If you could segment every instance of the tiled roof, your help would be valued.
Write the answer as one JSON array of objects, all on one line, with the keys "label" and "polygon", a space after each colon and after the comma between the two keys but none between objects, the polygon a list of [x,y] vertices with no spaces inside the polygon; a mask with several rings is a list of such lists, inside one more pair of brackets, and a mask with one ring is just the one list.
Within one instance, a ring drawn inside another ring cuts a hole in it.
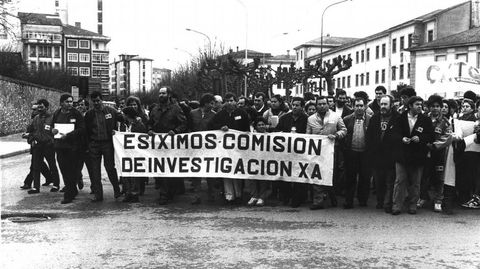
[{"label": "tiled roof", "polygon": [[63,25],[63,31],[66,36],[75,36],[90,37],[95,38],[106,39],[110,40],[110,38],[91,31],[87,30],[81,28],[66,24],[67,25]]},{"label": "tiled roof", "polygon": [[435,40],[431,42],[415,47],[409,49],[407,50],[414,51],[427,50],[441,48],[456,47],[460,46],[473,45],[480,45],[480,27],[477,27],[455,34]]},{"label": "tiled roof", "polygon": [[32,13],[28,13],[20,12],[19,11],[18,16],[22,24],[46,25],[57,26],[62,26],[62,23],[58,15],[50,14]]},{"label": "tiled roof", "polygon": [[[323,38],[323,42],[324,46],[339,46],[359,40],[359,38],[346,37],[342,37],[324,36]],[[295,47],[295,49],[296,49],[303,46],[320,46],[321,44],[321,37],[314,39],[307,42],[299,46]]]},{"label": "tiled roof", "polygon": [[[249,58],[262,57],[264,56],[268,58],[273,56],[269,53],[260,52],[252,50],[247,50],[247,57]],[[239,50],[241,51],[233,52],[231,54],[234,59],[235,58],[244,58],[245,54],[245,50]],[[228,55],[227,53],[226,55]]]}]

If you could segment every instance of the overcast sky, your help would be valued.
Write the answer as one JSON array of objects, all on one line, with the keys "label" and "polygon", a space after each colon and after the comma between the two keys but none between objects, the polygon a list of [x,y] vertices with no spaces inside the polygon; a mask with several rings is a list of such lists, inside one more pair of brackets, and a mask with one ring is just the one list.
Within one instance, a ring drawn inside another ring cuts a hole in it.
[{"label": "overcast sky", "polygon": [[[191,28],[204,33],[210,37],[213,43],[222,44],[227,52],[229,48],[235,49],[238,45],[240,50],[245,49],[246,29],[246,18],[248,12],[248,48],[258,51],[265,51],[274,54],[285,54],[288,49],[292,55],[294,47],[314,38],[320,37],[321,15],[324,7],[339,0],[190,0],[104,0],[104,34],[112,38],[109,44],[111,59],[122,53],[137,54],[154,59],[154,66],[172,68],[192,57],[187,53],[196,54],[198,50],[208,44],[207,39],[202,35],[186,31],[185,28]],[[333,6],[325,13],[324,24],[324,34],[348,37],[365,37],[434,10],[446,8],[466,1],[458,0],[352,0]],[[96,16],[87,13],[86,16]]]}]

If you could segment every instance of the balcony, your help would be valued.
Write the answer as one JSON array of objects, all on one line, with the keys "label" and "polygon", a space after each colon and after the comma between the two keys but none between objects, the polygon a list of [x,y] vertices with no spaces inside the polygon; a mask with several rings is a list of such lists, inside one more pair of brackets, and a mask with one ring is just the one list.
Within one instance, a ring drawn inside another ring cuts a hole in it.
[{"label": "balcony", "polygon": [[62,35],[60,34],[51,33],[33,32],[26,32],[22,33],[22,40],[31,43],[36,43],[55,44],[61,44],[62,42]]}]

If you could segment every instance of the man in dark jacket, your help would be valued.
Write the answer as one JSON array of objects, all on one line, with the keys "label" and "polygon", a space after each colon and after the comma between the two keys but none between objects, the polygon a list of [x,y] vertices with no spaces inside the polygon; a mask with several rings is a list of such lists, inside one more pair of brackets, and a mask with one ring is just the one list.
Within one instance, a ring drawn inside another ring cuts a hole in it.
[{"label": "man in dark jacket", "polygon": [[99,202],[103,201],[103,186],[101,180],[101,161],[103,156],[104,162],[104,166],[114,190],[114,197],[117,198],[121,196],[117,172],[115,168],[114,155],[114,150],[112,137],[114,133],[114,130],[118,129],[118,122],[123,122],[123,117],[119,111],[111,107],[103,105],[102,94],[96,90],[90,96],[93,103],[93,109],[89,110],[85,115],[85,121],[91,169],[91,180],[95,197],[91,202]]},{"label": "man in dark jacket", "polygon": [[397,121],[399,115],[393,105],[393,97],[389,95],[387,96],[383,96],[380,100],[380,113],[376,113],[371,119],[367,131],[367,143],[368,159],[372,166],[372,172],[375,182],[377,201],[376,209],[384,209],[386,213],[391,213],[392,209],[392,200],[395,176],[395,163],[393,159],[393,150],[394,143],[392,139],[392,132],[394,125]]},{"label": "man in dark jacket", "polygon": [[31,124],[27,127],[28,137],[28,141],[31,145],[32,158],[31,165],[31,174],[34,184],[34,188],[28,191],[28,194],[40,193],[40,173],[44,157],[47,161],[49,166],[51,176],[53,180],[53,187],[50,191],[55,192],[59,190],[59,177],[55,159],[55,153],[53,147],[53,136],[51,132],[51,121],[52,115],[48,113],[49,103],[46,99],[39,99],[37,102],[37,111],[38,113],[34,118]]},{"label": "man in dark jacket", "polygon": [[409,97],[406,103],[408,110],[402,113],[393,131],[393,139],[396,146],[393,150],[396,170],[396,176],[394,188],[392,214],[397,215],[401,213],[402,206],[405,201],[406,192],[408,191],[408,197],[407,199],[409,207],[408,214],[416,214],[417,204],[420,192],[420,184],[424,166],[427,157],[428,149],[427,144],[433,143],[433,129],[432,122],[426,115],[422,114],[423,99],[417,96]]},{"label": "man in dark jacket", "polygon": [[369,104],[369,108],[373,111],[374,114],[378,114],[380,111],[380,103],[381,99],[386,93],[386,89],[385,87],[380,85],[375,88],[375,99]]},{"label": "man in dark jacket", "polygon": [[[183,111],[179,105],[171,100],[172,90],[170,87],[162,87],[159,91],[159,102],[150,112],[147,127],[149,135],[153,135],[155,133],[167,133],[170,135],[178,134],[186,132],[187,128],[187,119]],[[158,202],[161,206],[167,204],[168,200],[173,198],[175,191],[175,186],[179,186],[174,182],[183,179],[177,178],[167,178],[156,178],[156,186],[159,190],[160,197]]]},{"label": "man in dark jacket", "polygon": [[[236,104],[237,100],[236,96],[232,93],[227,93],[224,98],[225,102],[223,109],[216,114],[210,122],[209,127],[210,130],[221,130],[226,132],[231,129],[247,132],[250,130],[250,126],[249,117],[247,113],[243,110],[238,108]],[[224,178],[224,184],[225,196],[227,203],[240,203],[242,195],[242,180],[238,179]]]},{"label": "man in dark jacket", "polygon": [[[366,154],[367,149],[366,144],[366,134],[368,125],[371,117],[365,112],[366,108],[366,100],[358,96],[354,101],[354,112],[344,118],[344,122],[347,129],[347,133],[344,142],[344,151],[346,170],[346,174],[345,195],[346,201],[344,205],[345,210],[353,208],[353,202],[356,188],[357,190],[357,196],[360,206],[367,206],[370,183],[370,164]],[[358,185],[357,182],[357,175],[358,177]]]},{"label": "man in dark jacket", "polygon": [[[306,130],[308,117],[305,113],[304,108],[305,102],[303,98],[299,97],[293,97],[292,102],[292,111],[289,112],[281,117],[278,124],[274,130],[288,133],[298,133],[305,134]],[[294,208],[299,207],[305,199],[307,195],[307,191],[308,185],[303,183],[280,182],[280,189],[284,203],[287,203],[290,198],[291,200],[291,206]]]},{"label": "man in dark jacket", "polygon": [[[77,186],[77,176],[78,172],[77,157],[82,146],[82,136],[85,130],[85,126],[84,119],[80,112],[73,107],[73,97],[69,94],[63,94],[60,98],[60,108],[54,112],[52,119],[53,130],[52,131],[55,136],[55,149],[60,170],[62,174],[65,186],[64,199],[60,202],[63,204],[71,203],[72,201],[78,193]],[[67,132],[59,128],[61,125],[66,126],[70,126]]]}]

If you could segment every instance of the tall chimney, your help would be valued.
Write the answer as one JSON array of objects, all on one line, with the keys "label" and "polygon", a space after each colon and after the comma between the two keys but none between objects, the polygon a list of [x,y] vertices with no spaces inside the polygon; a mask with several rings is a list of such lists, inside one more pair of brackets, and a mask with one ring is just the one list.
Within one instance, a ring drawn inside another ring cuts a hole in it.
[{"label": "tall chimney", "polygon": [[471,0],[471,28],[480,27],[480,0]]}]

